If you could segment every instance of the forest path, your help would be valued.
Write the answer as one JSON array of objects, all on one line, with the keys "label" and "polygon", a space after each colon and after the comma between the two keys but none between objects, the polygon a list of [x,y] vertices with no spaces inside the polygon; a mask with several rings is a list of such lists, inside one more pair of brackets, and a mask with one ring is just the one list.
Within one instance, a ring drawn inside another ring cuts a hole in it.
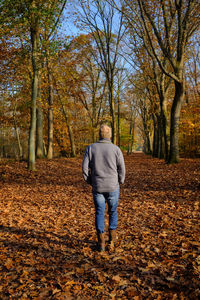
[{"label": "forest path", "polygon": [[[118,209],[119,219],[117,247],[114,253],[106,252],[102,255],[96,251],[96,237],[94,225],[94,210],[90,186],[86,185],[82,179],[80,158],[55,159],[51,161],[43,160],[37,160],[37,172],[28,171],[24,162],[5,162],[0,165],[0,299],[56,299],[197,299],[200,294],[200,174],[200,159],[184,159],[177,165],[167,165],[162,161],[140,153],[136,153],[125,157],[127,174],[125,183],[121,188],[120,200]],[[108,228],[108,218],[106,214],[106,233]]]}]

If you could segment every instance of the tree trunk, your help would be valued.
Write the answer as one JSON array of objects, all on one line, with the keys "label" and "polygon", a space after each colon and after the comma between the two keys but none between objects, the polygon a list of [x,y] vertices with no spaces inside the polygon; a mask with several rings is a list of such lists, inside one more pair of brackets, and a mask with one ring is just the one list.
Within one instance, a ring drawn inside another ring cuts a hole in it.
[{"label": "tree trunk", "polygon": [[17,138],[19,153],[19,159],[21,160],[23,156],[23,152],[20,140],[19,132],[19,128],[16,127],[15,129]]},{"label": "tree trunk", "polygon": [[38,105],[36,112],[37,117],[36,132],[36,157],[38,158],[42,158],[44,157],[44,153],[43,136],[43,113],[41,105]]},{"label": "tree trunk", "polygon": [[95,129],[92,124],[92,138],[93,144],[96,140],[95,131]]},{"label": "tree trunk", "polygon": [[147,154],[151,154],[152,150],[151,152],[151,145],[150,141],[149,132],[145,132],[145,149],[146,149],[145,153]]},{"label": "tree trunk", "polygon": [[179,124],[181,107],[184,99],[184,86],[183,82],[175,82],[175,93],[174,100],[172,105],[171,114],[170,134],[170,151],[169,156],[168,163],[178,163],[179,161]]},{"label": "tree trunk", "polygon": [[39,77],[38,95],[38,100],[36,113],[37,117],[36,130],[36,157],[39,158],[43,158],[44,156],[44,152],[43,135],[43,112],[41,104],[41,78]]},{"label": "tree trunk", "polygon": [[49,105],[48,112],[48,150],[47,157],[48,159],[52,159],[53,157],[53,89],[52,76],[51,71],[49,66],[48,57],[47,59],[47,70],[48,74],[49,92],[49,96],[48,101]]},{"label": "tree trunk", "polygon": [[[167,119],[165,105],[165,96],[162,96],[160,100],[160,118],[162,131],[163,145],[164,149],[163,149],[165,161],[169,160],[168,159],[169,153],[168,149],[167,132]],[[162,95],[164,93],[163,91]],[[164,91],[164,88],[163,89]]]},{"label": "tree trunk", "polygon": [[68,127],[68,131],[70,140],[71,150],[71,157],[75,157],[76,155],[76,149],[75,145],[73,132],[71,127],[69,123],[67,126]]},{"label": "tree trunk", "polygon": [[133,153],[134,138],[135,128],[135,117],[131,118],[130,126],[129,137],[130,135],[128,145],[128,150],[127,154],[129,155],[129,154]]},{"label": "tree trunk", "polygon": [[169,153],[168,148],[167,133],[167,122],[166,113],[163,109],[161,112],[161,118],[162,132],[163,136],[164,150],[164,156],[166,162],[168,159]]},{"label": "tree trunk", "polygon": [[120,99],[119,90],[118,92],[118,98],[117,96],[118,104],[118,146],[121,147],[121,127],[120,124],[121,126],[120,121]]},{"label": "tree trunk", "polygon": [[95,132],[96,130],[96,125],[98,122],[97,112],[96,105],[96,88],[95,90],[94,85],[93,83],[93,88],[92,103],[92,116],[91,120],[92,126],[92,138],[93,144],[96,140]]},{"label": "tree trunk", "polygon": [[95,119],[92,119],[91,122],[92,130],[91,128],[92,132],[92,141],[93,143],[96,142],[96,137],[97,139],[96,134],[96,133],[98,121],[97,120],[97,123]]},{"label": "tree trunk", "polygon": [[112,141],[115,145],[116,143],[116,124],[115,109],[115,105],[113,97],[113,88],[112,77],[110,80],[109,78],[110,82],[108,82],[109,88],[109,97],[110,111],[112,127]]},{"label": "tree trunk", "polygon": [[37,58],[38,52],[38,40],[37,42],[38,37],[38,33],[36,29],[32,29],[31,27],[31,33],[32,53],[32,60],[33,72],[32,91],[31,112],[31,118],[29,134],[28,151],[28,169],[31,170],[35,170],[35,141],[36,121],[36,105],[38,89],[38,69],[39,71],[38,64],[38,56]]},{"label": "tree trunk", "polygon": [[[112,141],[115,145],[116,143],[116,120],[114,111],[112,108]],[[111,105],[114,106],[114,103]]]},{"label": "tree trunk", "polygon": [[154,157],[158,157],[158,153],[159,141],[158,124],[158,118],[157,116],[153,114],[152,117],[153,115],[153,124],[154,128],[153,137],[153,151],[152,156]]},{"label": "tree trunk", "polygon": [[150,137],[150,133],[147,122],[147,112],[144,112],[143,115],[142,119],[144,131],[144,153],[147,154],[152,154],[151,148]]},{"label": "tree trunk", "polygon": [[17,127],[16,114],[16,105],[15,103],[13,115],[14,125],[15,130],[16,134],[18,147],[19,153],[19,160],[21,160],[23,156],[23,151],[20,139],[19,130],[18,125]]},{"label": "tree trunk", "polygon": [[144,128],[144,153],[147,154],[152,154],[151,147],[149,132],[148,128],[147,127],[147,126],[143,120],[144,124],[143,123]]},{"label": "tree trunk", "polygon": [[164,141],[163,137],[162,122],[160,118],[159,123],[159,131],[158,129],[159,133],[159,144],[158,153],[158,157],[159,159],[163,159],[164,157]]},{"label": "tree trunk", "polygon": [[164,151],[165,153],[164,148],[165,150],[164,143],[164,136],[163,127],[161,113],[160,114],[158,117],[158,156],[156,156],[160,159],[163,159],[165,156]]}]

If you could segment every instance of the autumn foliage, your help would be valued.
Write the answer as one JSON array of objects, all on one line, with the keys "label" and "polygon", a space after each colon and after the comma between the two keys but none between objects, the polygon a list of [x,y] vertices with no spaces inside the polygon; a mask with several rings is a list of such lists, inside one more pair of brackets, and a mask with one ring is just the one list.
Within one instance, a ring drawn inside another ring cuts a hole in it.
[{"label": "autumn foliage", "polygon": [[[96,235],[94,225],[94,209],[90,187],[83,182],[81,171],[81,158],[75,158],[55,159],[51,161],[39,160],[37,165],[38,170],[34,172],[27,171],[25,162],[11,162],[3,160],[0,166],[0,195],[1,203],[0,226],[0,299],[125,299],[197,299],[200,294],[200,265],[199,204],[200,160],[185,159],[175,165],[166,165],[163,161],[138,153],[125,157],[127,173],[125,184],[121,188],[121,192],[119,208],[119,221],[117,247],[114,253],[106,252],[102,254],[96,251]],[[108,228],[108,220],[106,216],[106,228]]]}]

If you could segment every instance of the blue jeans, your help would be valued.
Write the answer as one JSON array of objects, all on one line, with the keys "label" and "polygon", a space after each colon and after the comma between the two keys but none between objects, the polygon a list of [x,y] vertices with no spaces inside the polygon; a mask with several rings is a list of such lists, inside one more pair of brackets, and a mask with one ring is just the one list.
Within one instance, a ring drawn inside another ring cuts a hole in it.
[{"label": "blue jeans", "polygon": [[95,206],[95,224],[97,232],[102,233],[104,232],[105,222],[104,224],[106,201],[108,205],[109,221],[109,230],[114,230],[117,228],[118,220],[118,216],[117,211],[119,196],[120,188],[119,188],[113,192],[105,192],[103,193],[93,192],[93,198]]}]

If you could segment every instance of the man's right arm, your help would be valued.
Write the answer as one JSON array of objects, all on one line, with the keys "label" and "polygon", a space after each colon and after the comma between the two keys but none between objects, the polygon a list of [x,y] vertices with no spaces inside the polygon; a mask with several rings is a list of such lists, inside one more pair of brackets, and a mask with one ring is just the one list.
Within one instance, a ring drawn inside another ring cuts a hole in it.
[{"label": "man's right arm", "polygon": [[89,165],[90,165],[89,152],[89,147],[86,148],[88,149],[86,149],[82,164],[82,173],[85,181],[89,184],[91,184],[91,177]]}]

